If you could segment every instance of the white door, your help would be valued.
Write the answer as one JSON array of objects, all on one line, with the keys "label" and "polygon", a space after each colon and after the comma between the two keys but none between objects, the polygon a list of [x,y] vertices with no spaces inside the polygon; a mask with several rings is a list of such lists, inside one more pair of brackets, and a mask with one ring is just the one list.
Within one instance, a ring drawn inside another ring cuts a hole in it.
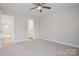
[{"label": "white door", "polygon": [[34,38],[34,20],[30,19],[28,21],[28,31],[27,40],[33,40]]}]

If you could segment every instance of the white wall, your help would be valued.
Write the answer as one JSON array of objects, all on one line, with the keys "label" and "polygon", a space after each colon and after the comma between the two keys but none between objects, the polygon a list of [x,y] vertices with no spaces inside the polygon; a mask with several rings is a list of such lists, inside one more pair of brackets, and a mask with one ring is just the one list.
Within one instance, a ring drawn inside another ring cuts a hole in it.
[{"label": "white wall", "polygon": [[15,28],[15,36],[14,36],[16,41],[18,41],[25,40],[27,36],[27,20],[28,18],[22,15],[17,14],[13,15],[15,16],[15,26],[14,24]]},{"label": "white wall", "polygon": [[0,49],[1,47],[1,10],[0,12]]},{"label": "white wall", "polygon": [[38,19],[34,19],[34,39],[39,39],[39,24],[40,20]]},{"label": "white wall", "polygon": [[47,40],[56,42],[69,45],[77,47],[79,47],[79,7],[73,7],[75,8],[70,8],[65,10],[59,11],[53,14],[53,12],[51,16],[49,16],[45,17],[40,20],[40,38],[42,39],[46,39]]}]

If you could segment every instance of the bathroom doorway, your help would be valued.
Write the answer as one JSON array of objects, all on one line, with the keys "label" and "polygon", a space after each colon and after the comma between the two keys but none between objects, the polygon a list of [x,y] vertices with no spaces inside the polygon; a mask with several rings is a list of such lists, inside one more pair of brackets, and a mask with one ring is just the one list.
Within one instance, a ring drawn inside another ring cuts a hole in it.
[{"label": "bathroom doorway", "polygon": [[34,20],[32,19],[28,19],[28,33],[27,37],[28,35],[27,40],[33,40],[34,38]]}]

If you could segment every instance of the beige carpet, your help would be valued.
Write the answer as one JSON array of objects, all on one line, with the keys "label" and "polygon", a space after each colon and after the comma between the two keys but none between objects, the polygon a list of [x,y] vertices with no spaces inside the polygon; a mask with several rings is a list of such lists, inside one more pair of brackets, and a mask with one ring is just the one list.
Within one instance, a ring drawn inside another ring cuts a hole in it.
[{"label": "beige carpet", "polygon": [[7,47],[3,48],[0,49],[0,57],[1,55],[4,56],[76,56],[74,55],[78,56],[79,54],[78,55],[79,49],[77,48],[72,47],[59,44],[52,42],[44,40],[38,39],[39,40],[27,41],[21,42],[16,44],[11,47]]}]

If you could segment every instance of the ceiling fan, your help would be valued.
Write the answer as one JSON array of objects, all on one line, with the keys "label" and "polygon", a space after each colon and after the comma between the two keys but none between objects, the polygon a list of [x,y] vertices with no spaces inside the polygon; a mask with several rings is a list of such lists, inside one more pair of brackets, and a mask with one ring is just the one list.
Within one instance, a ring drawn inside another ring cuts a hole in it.
[{"label": "ceiling fan", "polygon": [[47,6],[44,5],[47,3],[32,3],[36,6],[30,9],[33,10],[31,9],[36,9],[37,8],[40,12],[41,13],[42,12],[42,8],[49,9],[51,9],[51,7]]}]

